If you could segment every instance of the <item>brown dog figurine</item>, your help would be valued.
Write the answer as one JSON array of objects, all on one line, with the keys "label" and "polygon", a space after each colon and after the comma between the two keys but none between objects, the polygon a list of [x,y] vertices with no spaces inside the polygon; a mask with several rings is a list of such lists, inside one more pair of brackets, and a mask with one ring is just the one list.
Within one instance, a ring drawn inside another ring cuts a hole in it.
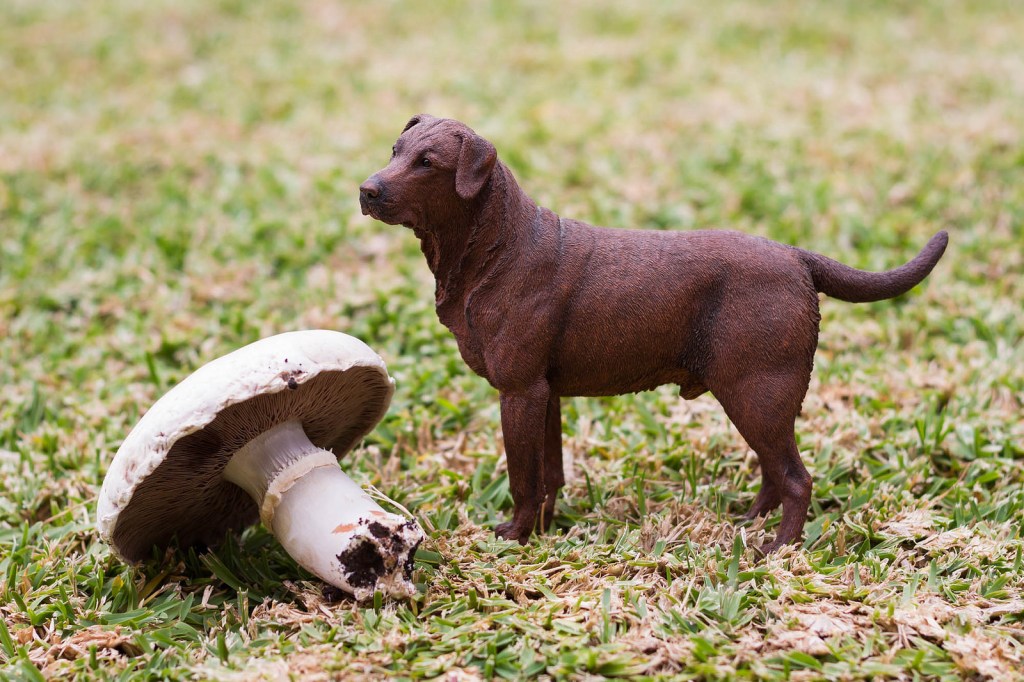
[{"label": "brown dog figurine", "polygon": [[361,184],[359,197],[363,213],[389,224],[401,224],[414,230],[436,281],[436,309],[441,322],[452,331],[465,362],[498,390],[514,513],[511,520],[495,528],[497,536],[525,543],[537,525],[549,526],[563,478],[559,397],[565,396],[606,396],[649,390],[666,383],[678,384],[682,398],[692,399],[710,390],[758,457],[763,484],[746,517],[763,516],[782,504],[784,514],[775,539],[761,549],[767,553],[801,538],[813,484],[797,450],[793,426],[809,384],[820,321],[818,292],[854,303],[897,297],[923,280],[944,253],[948,234],[939,231],[912,261],[884,273],[861,272],[816,253],[731,231],[650,231],[601,228],[561,217],[532,201],[497,157],[495,147],[461,122],[419,114],[410,120],[395,145],[390,163]]}]

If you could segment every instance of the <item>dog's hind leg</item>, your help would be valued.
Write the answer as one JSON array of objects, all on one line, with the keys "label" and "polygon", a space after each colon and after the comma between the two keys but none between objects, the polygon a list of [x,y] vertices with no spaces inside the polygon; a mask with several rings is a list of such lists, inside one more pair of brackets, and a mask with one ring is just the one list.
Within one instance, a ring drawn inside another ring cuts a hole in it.
[{"label": "dog's hind leg", "polygon": [[809,371],[795,370],[784,372],[770,370],[756,374],[749,374],[729,385],[727,390],[712,390],[737,429],[757,455],[762,471],[762,488],[751,510],[751,514],[767,513],[781,502],[783,509],[782,520],[774,540],[760,549],[764,553],[770,553],[783,545],[798,541],[802,534],[811,498],[812,480],[800,457],[795,438],[794,426],[808,383]]},{"label": "dog's hind leg", "polygon": [[762,482],[761,487],[753,503],[748,511],[744,514],[744,518],[748,520],[752,520],[760,516],[764,516],[770,513],[782,503],[782,499],[781,494],[775,484],[773,479],[768,476],[766,472],[762,469]]}]

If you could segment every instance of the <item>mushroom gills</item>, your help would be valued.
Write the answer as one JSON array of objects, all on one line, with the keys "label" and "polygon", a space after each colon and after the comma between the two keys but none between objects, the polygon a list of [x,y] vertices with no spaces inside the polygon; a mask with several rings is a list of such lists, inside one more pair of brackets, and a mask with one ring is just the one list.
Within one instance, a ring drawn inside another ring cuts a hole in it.
[{"label": "mushroom gills", "polygon": [[410,579],[415,551],[425,535],[416,522],[386,511],[342,471],[334,455],[310,442],[301,424],[295,420],[285,422],[253,439],[237,452],[224,470],[224,478],[247,491],[260,509],[261,520],[299,564],[325,581],[355,595],[360,600],[371,597],[376,590],[392,596],[410,597],[416,593]]}]

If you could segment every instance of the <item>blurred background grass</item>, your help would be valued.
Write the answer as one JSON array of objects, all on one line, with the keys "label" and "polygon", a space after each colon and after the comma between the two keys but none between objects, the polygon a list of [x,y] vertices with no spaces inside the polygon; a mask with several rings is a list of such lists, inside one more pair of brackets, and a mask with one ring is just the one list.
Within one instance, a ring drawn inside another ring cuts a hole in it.
[{"label": "blurred background grass", "polygon": [[[929,590],[950,610],[967,598],[1015,600],[1021,589],[1022,292],[1024,193],[1024,14],[1015,2],[652,3],[574,2],[7,2],[0,7],[0,565],[1,656],[17,675],[92,671],[97,656],[119,674],[227,675],[257,656],[289,673],[435,674],[450,667],[476,674],[726,673],[769,677],[797,667],[893,665],[880,671],[981,674],[966,654],[894,637],[886,621],[860,624],[827,654],[781,636],[794,617],[786,590],[833,603],[790,574],[807,563],[848,589],[842,570],[864,563],[905,595],[927,565]],[[739,229],[818,251],[859,267],[881,269],[906,261],[937,229],[950,229],[951,249],[925,285],[897,301],[857,306],[826,300],[815,377],[798,430],[817,485],[806,550],[766,572],[727,575],[736,515],[748,506],[760,482],[753,458],[710,398],[683,404],[670,390],[603,401],[566,401],[566,449],[574,474],[563,503],[562,534],[522,549],[493,542],[487,529],[509,509],[495,394],[466,368],[432,310],[433,284],[412,234],[359,215],[357,184],[387,161],[391,144],[410,116],[421,111],[461,119],[492,140],[533,198],[563,215],[615,227]],[[384,355],[400,387],[388,419],[346,465],[414,509],[433,531],[419,574],[425,595],[418,604],[363,611],[344,601],[317,615],[316,583],[284,583],[302,574],[261,529],[214,555],[177,554],[138,573],[121,567],[95,540],[90,518],[106,464],[136,419],[164,390],[205,361],[265,335],[303,327],[339,328],[362,338]],[[977,630],[1008,666],[1020,641],[1019,612]],[[452,613],[493,614],[482,621],[517,635],[509,642],[451,625]],[[723,625],[716,589],[741,590],[750,589]],[[937,552],[925,543],[965,527],[971,534]],[[993,541],[986,559],[965,549],[976,536]],[[953,616],[939,621],[947,638],[967,636]],[[672,588],[673,565],[682,577],[709,593]],[[477,597],[498,591],[509,603],[481,607]],[[89,637],[122,626],[121,643]],[[267,614],[298,603],[294,621]],[[489,620],[506,608],[520,626]],[[550,559],[569,572],[538,574]],[[886,607],[883,588],[863,608]],[[891,646],[910,652],[894,664]]]}]

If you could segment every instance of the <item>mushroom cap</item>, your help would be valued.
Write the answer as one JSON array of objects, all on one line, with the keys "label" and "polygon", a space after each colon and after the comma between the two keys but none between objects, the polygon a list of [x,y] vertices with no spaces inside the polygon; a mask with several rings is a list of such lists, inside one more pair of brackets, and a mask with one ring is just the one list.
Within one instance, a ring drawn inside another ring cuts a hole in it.
[{"label": "mushroom cap", "polygon": [[257,505],[244,489],[224,479],[221,472],[236,451],[257,435],[285,421],[299,420],[309,440],[340,458],[370,432],[387,411],[395,388],[382,359],[363,342],[342,332],[313,330],[285,333],[262,339],[206,364],[171,389],[150,408],[124,440],[109,467],[97,504],[97,523],[100,536],[125,561],[139,561],[149,556],[153,546],[167,546],[175,537],[181,546],[218,544],[229,530],[241,530],[260,518]]}]

